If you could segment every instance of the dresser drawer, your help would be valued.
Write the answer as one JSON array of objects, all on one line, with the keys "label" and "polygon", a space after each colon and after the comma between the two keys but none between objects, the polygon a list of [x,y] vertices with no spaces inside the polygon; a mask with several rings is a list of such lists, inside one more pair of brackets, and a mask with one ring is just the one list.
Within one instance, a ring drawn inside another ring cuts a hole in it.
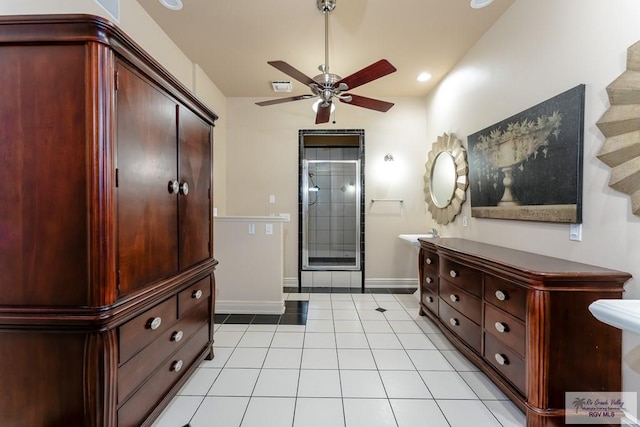
[{"label": "dresser drawer", "polygon": [[454,309],[440,299],[439,302],[439,316],[449,329],[457,335],[469,346],[479,353],[481,352],[481,346],[482,334],[480,326],[476,324]]},{"label": "dresser drawer", "polygon": [[434,252],[429,251],[423,249],[424,259],[423,266],[425,270],[434,273],[436,276],[438,272],[438,255]]},{"label": "dresser drawer", "polygon": [[526,290],[522,287],[502,279],[487,274],[485,277],[485,287],[484,300],[522,320],[525,320],[526,304]]},{"label": "dresser drawer", "polygon": [[437,272],[428,271],[424,271],[424,276],[421,285],[426,289],[434,293],[438,293],[438,286],[439,278]]},{"label": "dresser drawer", "polygon": [[510,382],[524,394],[526,389],[526,372],[524,359],[519,356],[490,334],[485,333],[485,345],[484,356],[487,361],[496,369]]},{"label": "dresser drawer", "polygon": [[480,297],[482,296],[482,272],[458,263],[441,256],[439,263],[439,273],[441,278],[445,278],[473,295]]},{"label": "dresser drawer", "polygon": [[211,294],[211,281],[209,275],[189,287],[178,294],[178,316],[181,317],[194,307],[207,300]]},{"label": "dresser drawer", "polygon": [[118,328],[119,338],[119,359],[120,363],[124,363],[132,356],[166,331],[174,324],[177,318],[177,310],[175,296],[150,309],[133,319]]},{"label": "dresser drawer", "polygon": [[436,293],[433,293],[428,290],[423,289],[421,294],[421,298],[422,304],[428,308],[432,312],[438,316],[438,297]]},{"label": "dresser drawer", "polygon": [[489,304],[485,304],[484,323],[485,330],[496,337],[501,342],[508,346],[518,354],[523,357],[525,356],[525,324],[521,321],[510,315],[495,308]]},{"label": "dresser drawer", "polygon": [[118,427],[138,427],[147,417],[171,388],[191,366],[205,348],[209,338],[209,326],[205,325],[188,341],[184,345],[173,357],[169,358],[139,390],[119,408],[117,416],[118,420]]},{"label": "dresser drawer", "polygon": [[208,305],[202,304],[188,314],[171,328],[164,332],[141,351],[119,368],[118,373],[118,403],[124,401],[134,389],[146,379],[161,363],[194,335],[209,319],[209,312]]},{"label": "dresser drawer", "polygon": [[445,280],[441,280],[439,287],[439,295],[446,303],[478,324],[481,324],[482,314],[482,303],[481,299],[469,294],[459,287]]}]

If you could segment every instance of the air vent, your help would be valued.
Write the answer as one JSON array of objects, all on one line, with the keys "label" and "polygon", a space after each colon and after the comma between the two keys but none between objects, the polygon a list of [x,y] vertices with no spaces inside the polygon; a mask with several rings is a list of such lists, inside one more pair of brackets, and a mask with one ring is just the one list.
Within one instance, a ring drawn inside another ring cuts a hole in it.
[{"label": "air vent", "polygon": [[272,81],[272,87],[274,92],[292,92],[292,82],[288,81]]}]

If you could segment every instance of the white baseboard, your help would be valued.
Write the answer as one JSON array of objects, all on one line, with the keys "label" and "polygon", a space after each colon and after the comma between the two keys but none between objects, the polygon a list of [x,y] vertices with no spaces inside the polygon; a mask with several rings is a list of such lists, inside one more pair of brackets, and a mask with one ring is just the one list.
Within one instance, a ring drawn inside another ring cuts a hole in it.
[{"label": "white baseboard", "polygon": [[215,313],[228,314],[267,314],[280,315],[284,313],[285,307],[284,301],[271,301],[267,302],[259,301],[223,301],[217,300],[215,303]]},{"label": "white baseboard", "polygon": [[297,287],[298,285],[298,278],[296,277],[284,277],[283,280],[283,287]]}]

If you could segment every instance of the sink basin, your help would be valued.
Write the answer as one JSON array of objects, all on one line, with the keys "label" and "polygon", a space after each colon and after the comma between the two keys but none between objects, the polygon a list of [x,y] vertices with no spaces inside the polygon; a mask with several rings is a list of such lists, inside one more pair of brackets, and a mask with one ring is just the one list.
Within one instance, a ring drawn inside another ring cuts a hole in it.
[{"label": "sink basin", "polygon": [[640,335],[640,300],[626,300],[603,299],[593,302],[589,307],[590,311],[597,319],[614,327]]},{"label": "sink basin", "polygon": [[415,246],[419,247],[420,245],[418,238],[432,238],[435,236],[431,233],[426,233],[428,234],[402,234],[398,236],[401,239],[405,241],[414,246]]}]

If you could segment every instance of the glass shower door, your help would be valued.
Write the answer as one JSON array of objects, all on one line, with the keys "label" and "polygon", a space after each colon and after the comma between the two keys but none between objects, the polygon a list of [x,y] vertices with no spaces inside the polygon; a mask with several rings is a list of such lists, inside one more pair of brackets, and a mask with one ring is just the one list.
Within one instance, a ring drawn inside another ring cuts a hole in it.
[{"label": "glass shower door", "polygon": [[303,270],[360,270],[360,265],[360,167],[360,160],[304,160],[303,165],[303,257]]}]

